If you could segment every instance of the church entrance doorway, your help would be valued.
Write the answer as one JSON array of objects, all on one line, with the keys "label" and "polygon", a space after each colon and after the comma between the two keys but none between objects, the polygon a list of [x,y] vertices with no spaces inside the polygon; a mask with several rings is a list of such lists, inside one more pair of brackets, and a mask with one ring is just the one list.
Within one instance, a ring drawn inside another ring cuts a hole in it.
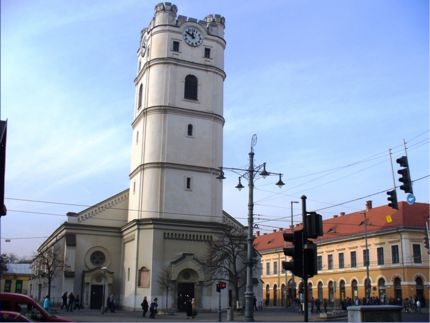
[{"label": "church entrance doorway", "polygon": [[101,309],[102,305],[103,295],[103,285],[91,285],[91,289],[90,308],[93,309]]},{"label": "church entrance doorway", "polygon": [[180,312],[185,312],[186,310],[186,305],[189,300],[190,302],[193,297],[194,299],[194,283],[178,283],[178,294],[177,301],[178,299],[177,310]]}]

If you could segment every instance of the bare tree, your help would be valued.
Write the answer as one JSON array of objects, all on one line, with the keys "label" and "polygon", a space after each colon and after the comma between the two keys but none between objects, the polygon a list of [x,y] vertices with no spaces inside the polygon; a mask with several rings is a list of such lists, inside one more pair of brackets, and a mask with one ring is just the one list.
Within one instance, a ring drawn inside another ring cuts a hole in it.
[{"label": "bare tree", "polygon": [[37,255],[33,262],[34,263],[33,270],[33,277],[40,279],[46,279],[48,283],[48,296],[50,299],[51,289],[51,283],[54,277],[59,271],[64,269],[64,262],[60,255],[56,247],[52,247],[42,252]]},{"label": "bare tree", "polygon": [[171,286],[172,282],[171,270],[170,267],[164,267],[160,272],[158,278],[158,283],[160,287],[161,290],[166,292],[166,311],[168,311],[168,302],[170,286]]},{"label": "bare tree", "polygon": [[225,225],[224,228],[223,233],[218,239],[209,242],[208,254],[205,262],[212,281],[219,280],[227,280],[233,288],[232,301],[233,307],[239,299],[239,293],[241,289],[246,283],[246,263],[247,259],[246,238],[246,234],[241,227],[237,227],[230,225]]}]

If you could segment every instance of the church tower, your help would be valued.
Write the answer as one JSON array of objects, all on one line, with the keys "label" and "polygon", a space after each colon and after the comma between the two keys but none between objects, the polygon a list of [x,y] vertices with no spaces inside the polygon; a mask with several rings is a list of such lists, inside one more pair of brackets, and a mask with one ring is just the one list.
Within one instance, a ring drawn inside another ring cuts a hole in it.
[{"label": "church tower", "polygon": [[138,309],[144,296],[166,300],[175,310],[180,310],[186,296],[196,298],[199,309],[216,309],[216,292],[205,284],[206,277],[201,262],[204,258],[207,242],[220,232],[223,220],[222,201],[222,183],[216,179],[219,167],[222,163],[223,139],[223,83],[226,76],[224,72],[224,52],[226,44],[224,37],[225,19],[219,15],[210,15],[201,20],[177,15],[177,6],[166,2],[155,5],[155,15],[148,27],[142,30],[137,54],[138,66],[135,81],[135,100],[132,139],[128,224],[122,228],[123,241],[122,302],[125,307]]}]

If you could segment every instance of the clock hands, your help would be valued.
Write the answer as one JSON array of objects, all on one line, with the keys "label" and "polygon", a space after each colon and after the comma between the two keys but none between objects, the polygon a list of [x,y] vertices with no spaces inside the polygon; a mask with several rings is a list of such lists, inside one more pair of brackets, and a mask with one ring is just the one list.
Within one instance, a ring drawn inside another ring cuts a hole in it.
[{"label": "clock hands", "polygon": [[191,32],[187,30],[186,33],[194,39],[195,37],[194,32]]}]

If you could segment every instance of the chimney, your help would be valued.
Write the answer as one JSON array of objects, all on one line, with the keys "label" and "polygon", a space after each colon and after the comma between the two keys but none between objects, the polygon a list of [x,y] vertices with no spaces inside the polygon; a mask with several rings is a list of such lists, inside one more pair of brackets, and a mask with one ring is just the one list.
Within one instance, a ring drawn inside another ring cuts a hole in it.
[{"label": "chimney", "polygon": [[372,202],[373,201],[369,200],[367,201],[366,202],[366,210],[368,211],[372,209]]},{"label": "chimney", "polygon": [[334,215],[334,218],[337,218],[338,216],[339,215]]},{"label": "chimney", "polygon": [[345,212],[340,212],[340,216],[344,216],[345,214]]},{"label": "chimney", "polygon": [[280,226],[279,231],[282,232],[283,230],[282,226],[281,228]]},{"label": "chimney", "polygon": [[274,234],[277,230],[275,229],[273,229]]},{"label": "chimney", "polygon": [[260,235],[260,231],[256,231],[256,236],[259,237]]}]

